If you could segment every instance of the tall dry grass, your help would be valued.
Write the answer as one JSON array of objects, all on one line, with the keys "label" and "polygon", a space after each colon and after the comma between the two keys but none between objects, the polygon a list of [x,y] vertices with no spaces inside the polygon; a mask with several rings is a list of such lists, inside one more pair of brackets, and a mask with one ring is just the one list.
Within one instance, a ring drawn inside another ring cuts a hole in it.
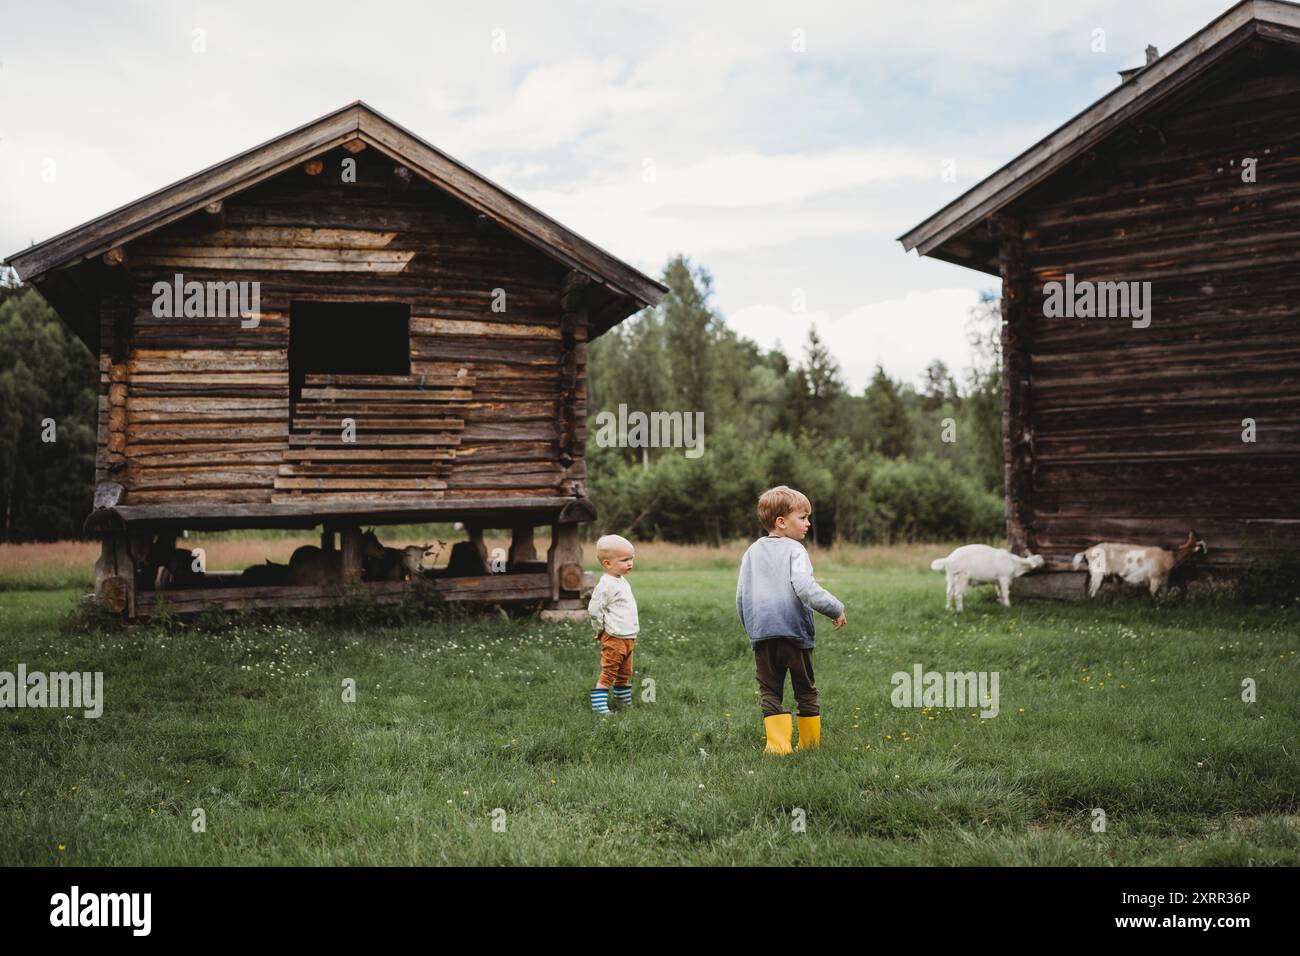
[{"label": "tall dry grass", "polygon": [[98,542],[62,541],[46,543],[20,544],[0,544],[0,590],[42,589],[90,586],[93,582],[93,568],[100,551]]}]

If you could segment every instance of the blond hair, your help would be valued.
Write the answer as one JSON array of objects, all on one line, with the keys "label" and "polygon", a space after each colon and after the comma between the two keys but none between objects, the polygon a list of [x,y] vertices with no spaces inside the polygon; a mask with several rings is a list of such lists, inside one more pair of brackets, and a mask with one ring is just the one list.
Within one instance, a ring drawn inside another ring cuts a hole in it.
[{"label": "blond hair", "polygon": [[630,541],[620,535],[608,534],[599,538],[596,543],[596,553],[598,561],[602,562],[613,555],[617,551],[624,551],[633,552],[634,548]]},{"label": "blond hair", "polygon": [[770,532],[774,529],[776,518],[789,515],[798,509],[811,513],[811,503],[803,493],[784,485],[780,485],[765,491],[758,500],[757,511],[759,519],[765,529]]}]

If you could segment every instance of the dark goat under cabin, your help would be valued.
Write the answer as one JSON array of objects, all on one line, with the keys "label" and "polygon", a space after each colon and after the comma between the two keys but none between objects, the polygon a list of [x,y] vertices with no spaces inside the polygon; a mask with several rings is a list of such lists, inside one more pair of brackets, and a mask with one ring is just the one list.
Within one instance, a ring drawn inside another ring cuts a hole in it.
[{"label": "dark goat under cabin", "polygon": [[[405,581],[362,582],[362,525],[461,520],[480,554],[484,528],[510,529],[513,539],[505,572],[477,577],[438,576],[434,584],[449,600],[541,601],[555,614],[579,612],[584,581],[577,526],[596,517],[585,488],[586,354],[588,341],[663,296],[666,287],[610,255],[359,102],[9,258],[21,278],[34,284],[101,360],[95,506],[85,529],[105,542],[95,579],[100,598],[132,617],[154,614],[163,595],[139,583],[146,554],[168,550],[182,530],[323,527],[322,550],[338,547],[344,584],[368,587],[379,601],[400,598]],[[206,574],[200,585],[165,593],[170,608],[186,612],[206,605],[313,606],[337,599],[338,587],[270,585],[265,571],[246,576]],[[552,527],[551,547],[544,561],[534,552],[534,527]]]},{"label": "dark goat under cabin", "polygon": [[[1300,550],[1300,217],[1300,5],[1272,0],[1239,3],[1177,48],[1126,74],[1113,91],[904,236],[904,247],[1001,278],[1005,481],[1008,535],[1012,551],[1044,554],[1053,573],[1021,579],[1026,589],[1083,597],[1085,575],[1068,571],[1072,555],[1104,540],[1173,549],[1195,527],[1208,545],[1208,571],[1295,557]],[[1102,317],[1059,309],[1060,285],[1123,283],[1135,294],[1150,289],[1143,315]]]}]

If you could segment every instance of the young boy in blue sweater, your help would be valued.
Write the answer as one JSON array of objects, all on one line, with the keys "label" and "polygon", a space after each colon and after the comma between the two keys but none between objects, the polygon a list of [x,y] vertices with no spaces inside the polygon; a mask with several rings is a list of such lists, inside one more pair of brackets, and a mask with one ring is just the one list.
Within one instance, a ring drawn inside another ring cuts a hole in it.
[{"label": "young boy in blue sweater", "polygon": [[809,555],[802,542],[810,525],[811,504],[805,495],[784,485],[765,491],[758,501],[758,516],[768,535],[753,542],[742,559],[737,591],[737,609],[755,654],[756,672],[767,739],[766,753],[791,754],[792,719],[782,705],[786,674],[790,676],[798,707],[798,749],[805,750],[820,745],[820,711],[812,664],[812,651],[815,645],[814,609],[832,619],[837,632],[846,622],[843,604],[815,581]]}]

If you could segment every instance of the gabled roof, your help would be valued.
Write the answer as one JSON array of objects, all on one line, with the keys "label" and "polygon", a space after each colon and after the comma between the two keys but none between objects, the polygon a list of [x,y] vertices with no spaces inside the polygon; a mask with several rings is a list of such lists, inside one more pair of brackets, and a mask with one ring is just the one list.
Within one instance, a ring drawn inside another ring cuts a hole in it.
[{"label": "gabled roof", "polygon": [[1122,84],[958,198],[899,238],[904,248],[997,275],[996,248],[980,247],[973,241],[972,229],[1132,120],[1181,89],[1254,37],[1300,45],[1300,4],[1278,0],[1243,0],[1197,33]]},{"label": "gabled roof", "polygon": [[640,308],[657,304],[667,288],[564,226],[358,100],[336,111],[97,218],[10,256],[7,261],[24,281],[38,281],[53,270],[91,260],[116,247],[146,235],[226,197],[232,196],[347,142],[358,139],[394,159],[554,259],[585,274],[611,292],[613,301],[602,311],[605,328]]}]

